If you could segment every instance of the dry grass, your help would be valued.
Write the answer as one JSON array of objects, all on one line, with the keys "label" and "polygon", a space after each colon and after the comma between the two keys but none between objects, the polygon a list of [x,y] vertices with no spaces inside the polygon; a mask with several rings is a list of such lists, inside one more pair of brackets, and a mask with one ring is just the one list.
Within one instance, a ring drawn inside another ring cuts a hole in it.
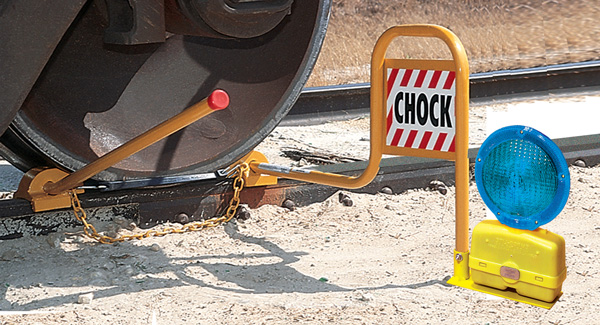
[{"label": "dry grass", "polygon": [[[376,40],[387,28],[395,25],[415,23],[433,23],[447,27],[459,36],[467,51],[471,72],[478,72],[539,66],[558,63],[587,61],[600,58],[600,1],[570,0],[516,0],[512,1],[486,0],[333,0],[330,25],[320,57],[309,82],[309,86],[368,82],[370,55]],[[404,58],[449,58],[449,52],[440,41],[428,39],[407,38],[394,41],[387,57]]]}]

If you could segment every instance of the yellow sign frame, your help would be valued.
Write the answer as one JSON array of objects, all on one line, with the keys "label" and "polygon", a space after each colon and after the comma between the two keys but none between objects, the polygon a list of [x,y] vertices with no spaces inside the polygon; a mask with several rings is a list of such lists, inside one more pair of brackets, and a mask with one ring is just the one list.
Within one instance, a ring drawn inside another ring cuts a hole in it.
[{"label": "yellow sign frame", "polygon": [[[395,154],[444,159],[455,161],[456,212],[456,220],[455,229],[456,233],[454,259],[454,280],[463,281],[470,279],[468,262],[469,250],[469,174],[468,143],[469,125],[468,120],[469,106],[469,68],[466,52],[458,37],[449,30],[443,27],[435,25],[403,25],[390,28],[377,41],[372,57],[371,106],[385,113],[385,105],[384,100],[387,96],[387,77],[386,72],[388,67],[416,68],[427,70],[439,70],[454,71],[456,80],[455,109],[456,118],[455,133],[455,152],[441,152],[429,150],[406,148],[389,148],[384,152]],[[448,46],[452,55],[452,60],[392,60],[384,58],[391,41],[402,36],[438,38]]]},{"label": "yellow sign frame", "polygon": [[[258,160],[241,159],[248,162],[252,173],[259,175],[269,175],[344,188],[360,188],[370,183],[377,174],[383,153],[446,159],[455,161],[456,210],[456,246],[454,256],[454,279],[465,280],[469,279],[469,268],[468,264],[469,248],[468,204],[469,192],[468,127],[469,83],[469,68],[465,49],[456,35],[442,26],[416,24],[392,27],[382,34],[375,45],[371,60],[370,155],[368,165],[360,176],[348,176],[274,165]],[[386,123],[385,109],[386,87],[386,66],[400,63],[421,69],[444,68],[455,72],[456,83],[455,108],[456,117],[455,130],[455,152],[451,153],[405,148],[385,149]],[[452,55],[452,60],[402,60],[386,59],[385,55],[391,42],[398,37],[424,37],[441,39],[448,47]]]}]

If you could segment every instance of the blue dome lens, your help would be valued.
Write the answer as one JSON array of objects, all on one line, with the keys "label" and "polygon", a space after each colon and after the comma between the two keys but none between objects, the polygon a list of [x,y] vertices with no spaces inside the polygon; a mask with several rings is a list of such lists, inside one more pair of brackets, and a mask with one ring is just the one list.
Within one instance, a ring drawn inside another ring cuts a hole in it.
[{"label": "blue dome lens", "polygon": [[565,205],[569,194],[570,182],[568,166],[561,151],[549,138],[538,131],[529,127],[516,125],[499,129],[487,138],[480,148],[477,156],[475,168],[475,176],[478,189],[484,202],[493,212],[501,223],[514,228],[532,230],[553,220],[560,212]]},{"label": "blue dome lens", "polygon": [[539,213],[548,207],[554,198],[558,187],[558,180],[556,168],[548,154],[538,146],[528,141],[520,140],[510,140],[497,145],[488,156],[482,170],[484,188],[493,203],[501,210],[516,216],[528,217]]}]

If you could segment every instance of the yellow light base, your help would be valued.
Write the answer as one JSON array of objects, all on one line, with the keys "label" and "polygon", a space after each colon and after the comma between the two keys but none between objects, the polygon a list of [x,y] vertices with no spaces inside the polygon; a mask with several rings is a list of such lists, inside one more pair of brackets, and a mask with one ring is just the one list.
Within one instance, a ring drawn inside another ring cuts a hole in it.
[{"label": "yellow light base", "polygon": [[557,295],[556,299],[552,302],[547,302],[523,296],[518,294],[514,291],[506,290],[501,290],[481,285],[476,284],[470,279],[466,280],[455,276],[447,281],[449,284],[468,289],[477,291],[512,300],[547,309],[551,309],[558,300],[562,294],[562,292]]}]

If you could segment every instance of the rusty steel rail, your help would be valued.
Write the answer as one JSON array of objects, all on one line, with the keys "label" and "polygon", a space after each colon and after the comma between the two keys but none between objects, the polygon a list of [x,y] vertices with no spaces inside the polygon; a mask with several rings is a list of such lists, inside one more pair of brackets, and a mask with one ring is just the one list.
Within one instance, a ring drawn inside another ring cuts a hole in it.
[{"label": "rusty steel rail", "polygon": [[[589,62],[573,63],[523,69],[470,74],[470,98],[471,104],[482,104],[490,102],[521,100],[527,98],[537,98],[552,94],[556,95],[591,92],[597,92],[600,88],[600,61],[587,61]],[[332,120],[350,118],[368,113],[369,103],[370,85],[367,83],[347,85],[307,88],[302,93],[290,112],[286,116],[280,125],[299,125],[316,124]]]},{"label": "rusty steel rail", "polygon": [[[110,215],[130,218],[141,227],[150,227],[163,222],[185,222],[199,220],[223,213],[232,194],[230,181],[216,174],[207,180],[186,183],[168,187],[134,189],[106,192],[89,192],[80,196],[82,206],[87,210],[90,217]],[[400,193],[409,189],[430,187],[432,181],[439,181],[453,186],[454,174],[454,163],[448,161],[424,158],[406,157],[395,157],[382,160],[380,172],[370,184],[362,188],[346,192],[369,193],[378,193],[386,186],[394,193]],[[65,226],[78,226],[71,210],[66,209],[55,212],[33,213],[30,203],[24,200],[0,200],[0,240],[18,238],[27,235],[47,234]],[[302,206],[322,201],[334,194],[339,188],[284,179],[280,179],[278,184],[262,187],[245,188],[241,194],[241,202],[253,208],[266,204],[292,206]],[[559,139],[555,140],[570,165],[581,159],[588,166],[600,164],[600,135],[593,135]],[[365,168],[366,161],[323,166],[316,168],[321,171],[345,174],[356,174]],[[470,161],[475,158],[478,148],[468,150]]]}]

